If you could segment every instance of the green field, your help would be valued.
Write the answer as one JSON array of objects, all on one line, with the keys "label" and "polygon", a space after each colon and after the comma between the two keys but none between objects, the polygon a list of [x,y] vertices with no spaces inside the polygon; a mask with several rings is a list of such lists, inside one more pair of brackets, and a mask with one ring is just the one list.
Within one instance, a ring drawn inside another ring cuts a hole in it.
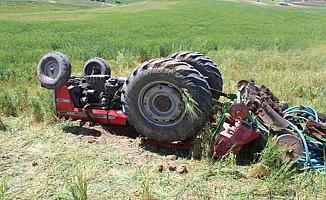
[{"label": "green field", "polygon": [[88,195],[90,199],[325,199],[326,180],[324,176],[311,172],[291,173],[284,169],[272,170],[271,176],[263,179],[247,177],[248,167],[235,165],[232,159],[221,162],[195,161],[181,157],[177,160],[177,164],[187,164],[190,173],[183,175],[166,171],[160,173],[151,171],[154,165],[167,162],[166,153],[159,150],[147,151],[139,146],[140,140],[112,134],[121,131],[114,129],[105,130],[99,126],[94,127],[97,131],[86,130],[91,133],[100,133],[101,137],[76,135],[77,123],[57,120],[53,115],[52,104],[49,91],[41,88],[36,78],[36,66],[40,58],[49,51],[60,51],[68,55],[72,62],[74,73],[80,74],[85,61],[97,55],[108,60],[114,76],[126,76],[139,64],[151,58],[162,57],[181,50],[191,50],[203,52],[217,62],[223,74],[226,92],[234,92],[238,81],[251,78],[270,87],[280,98],[288,101],[292,105],[309,105],[326,114],[326,8],[313,9],[257,5],[235,1],[193,0],[129,1],[115,7],[84,6],[85,1],[59,1],[55,4],[50,4],[45,1],[0,1],[0,120],[5,124],[7,131],[0,131],[0,199],[31,199],[72,199],[71,185],[75,177],[84,177],[88,184]]}]

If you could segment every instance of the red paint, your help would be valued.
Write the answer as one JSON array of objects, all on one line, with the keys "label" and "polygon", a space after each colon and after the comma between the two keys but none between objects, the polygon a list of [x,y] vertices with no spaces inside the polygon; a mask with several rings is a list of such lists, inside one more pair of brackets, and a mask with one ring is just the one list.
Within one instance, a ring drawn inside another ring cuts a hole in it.
[{"label": "red paint", "polygon": [[254,130],[253,130],[252,126],[247,123],[243,121],[241,122],[237,121],[234,125],[230,125],[229,123],[224,123],[223,128],[223,129],[218,136],[216,141],[214,145],[214,151],[213,156],[217,158],[221,158],[225,155],[227,155],[230,151],[234,154],[238,154],[238,153],[241,149],[243,145],[247,144],[255,139],[259,137],[259,133]]},{"label": "red paint", "polygon": [[126,115],[120,110],[110,110],[92,109],[84,110],[80,108],[75,108],[67,86],[63,86],[56,89],[55,90],[55,106],[58,117],[67,119],[87,121],[92,121],[104,124],[115,125],[126,125]]}]

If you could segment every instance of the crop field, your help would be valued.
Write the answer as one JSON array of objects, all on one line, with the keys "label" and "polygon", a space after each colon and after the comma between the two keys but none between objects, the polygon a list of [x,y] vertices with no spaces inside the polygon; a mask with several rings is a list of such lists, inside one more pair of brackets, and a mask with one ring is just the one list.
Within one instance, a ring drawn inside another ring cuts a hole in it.
[{"label": "crop field", "polygon": [[[164,150],[142,144],[141,139],[134,137],[135,133],[130,129],[122,127],[79,127],[77,122],[59,120],[54,115],[50,92],[40,86],[36,76],[36,67],[40,58],[49,51],[61,51],[71,59],[74,74],[80,75],[85,61],[96,56],[104,57],[110,63],[113,76],[126,76],[141,63],[153,58],[164,57],[172,53],[183,50],[191,50],[205,53],[217,63],[223,75],[225,92],[235,92],[237,82],[242,79],[255,79],[258,83],[265,84],[281,99],[287,100],[290,105],[311,105],[322,113],[326,113],[326,7],[308,8],[274,6],[273,4],[257,4],[238,1],[196,0],[167,0],[123,1],[119,5],[111,1],[106,1],[114,6],[89,6],[91,1],[65,0],[48,3],[48,1],[18,1],[0,0],[0,199],[87,199],[134,199],[326,199],[326,179],[324,175],[309,171],[296,171],[286,165],[277,167],[270,166],[270,176],[259,178],[252,174],[252,166],[237,166],[232,156],[226,160],[215,162],[204,159],[197,161],[191,159],[191,155],[180,152]],[[185,164],[189,170],[187,174],[180,174],[166,170],[159,172],[152,169],[158,164],[167,164],[170,153],[178,156],[177,165]],[[273,162],[269,156],[262,158],[264,162]]]}]

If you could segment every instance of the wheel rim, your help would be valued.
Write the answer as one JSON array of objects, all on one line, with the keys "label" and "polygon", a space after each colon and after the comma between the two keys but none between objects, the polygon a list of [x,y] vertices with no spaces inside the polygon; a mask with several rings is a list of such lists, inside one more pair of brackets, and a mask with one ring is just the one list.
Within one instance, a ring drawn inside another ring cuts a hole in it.
[{"label": "wheel rim", "polygon": [[46,76],[52,79],[55,79],[57,76],[59,72],[59,66],[58,62],[57,62],[53,60],[49,60],[49,61],[45,63],[44,67],[44,71]]},{"label": "wheel rim", "polygon": [[169,126],[174,124],[181,120],[183,113],[184,115],[183,108],[183,103],[182,98],[179,91],[175,86],[165,82],[156,82],[148,85],[143,88],[140,93],[138,102],[139,106],[142,116],[158,125],[165,126]]},{"label": "wheel rim", "polygon": [[88,66],[88,67],[86,71],[86,75],[97,75],[101,74],[101,66],[97,63],[93,63],[89,65]]}]

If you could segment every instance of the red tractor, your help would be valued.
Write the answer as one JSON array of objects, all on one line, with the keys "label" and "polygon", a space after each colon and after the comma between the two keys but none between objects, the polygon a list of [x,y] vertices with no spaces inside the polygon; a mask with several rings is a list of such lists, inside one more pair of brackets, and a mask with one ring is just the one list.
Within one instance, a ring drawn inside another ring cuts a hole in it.
[{"label": "red tractor", "polygon": [[[111,77],[111,70],[108,63],[103,58],[95,58],[88,60],[84,66],[82,77],[71,76],[71,65],[67,56],[59,52],[52,52],[43,56],[39,62],[37,69],[37,75],[43,87],[52,90],[57,116],[61,118],[95,122],[110,125],[123,125],[130,124],[140,134],[153,141],[162,142],[184,141],[188,139],[193,139],[212,116],[212,104],[218,100],[221,94],[223,83],[220,71],[211,59],[197,52],[180,52],[165,58],[150,60],[138,66],[127,78],[121,77]],[[187,108],[190,99],[195,113],[195,117]]]}]

